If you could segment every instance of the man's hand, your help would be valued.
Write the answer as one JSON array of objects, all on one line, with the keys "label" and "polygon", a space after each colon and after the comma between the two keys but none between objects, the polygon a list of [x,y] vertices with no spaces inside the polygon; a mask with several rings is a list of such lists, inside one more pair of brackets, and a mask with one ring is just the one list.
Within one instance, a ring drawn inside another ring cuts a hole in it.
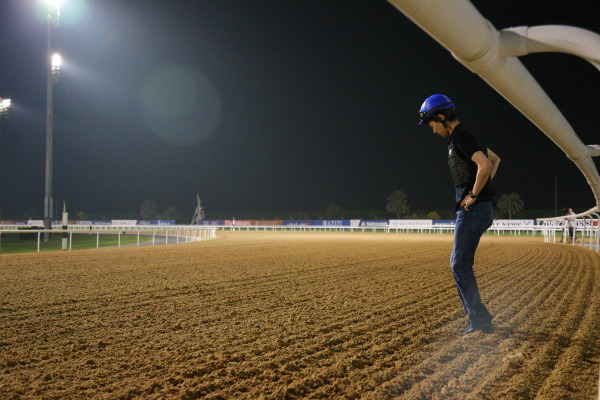
[{"label": "man's hand", "polygon": [[469,211],[469,209],[468,207],[475,203],[477,199],[470,197],[470,195],[468,195],[464,197],[460,204],[460,206],[464,207],[465,211]]}]

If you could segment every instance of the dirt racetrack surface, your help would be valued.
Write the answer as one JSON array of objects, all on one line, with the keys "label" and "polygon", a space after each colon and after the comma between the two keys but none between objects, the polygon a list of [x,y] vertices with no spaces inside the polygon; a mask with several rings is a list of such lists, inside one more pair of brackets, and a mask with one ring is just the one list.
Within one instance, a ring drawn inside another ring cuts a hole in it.
[{"label": "dirt racetrack surface", "polygon": [[484,236],[476,257],[476,270],[483,299],[494,316],[494,334],[457,335],[467,322],[452,280],[448,260],[452,244],[451,235],[416,235],[375,233],[219,232],[215,241],[177,245],[0,256],[0,399],[371,399],[597,399],[600,356],[600,257],[595,252],[566,245],[543,243],[540,238]]}]

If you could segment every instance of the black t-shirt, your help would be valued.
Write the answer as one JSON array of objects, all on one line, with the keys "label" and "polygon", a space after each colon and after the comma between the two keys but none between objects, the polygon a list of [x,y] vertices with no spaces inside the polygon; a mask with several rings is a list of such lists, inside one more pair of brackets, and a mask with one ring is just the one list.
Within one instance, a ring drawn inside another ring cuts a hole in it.
[{"label": "black t-shirt", "polygon": [[[476,163],[471,160],[474,153],[481,151],[486,157],[488,156],[487,147],[480,137],[471,129],[460,123],[454,129],[452,134],[448,140],[448,163],[456,192],[457,210],[461,201],[474,186],[478,167]],[[490,177],[479,194],[478,192],[477,202],[492,201],[495,203],[494,197],[495,193],[491,183]]]}]

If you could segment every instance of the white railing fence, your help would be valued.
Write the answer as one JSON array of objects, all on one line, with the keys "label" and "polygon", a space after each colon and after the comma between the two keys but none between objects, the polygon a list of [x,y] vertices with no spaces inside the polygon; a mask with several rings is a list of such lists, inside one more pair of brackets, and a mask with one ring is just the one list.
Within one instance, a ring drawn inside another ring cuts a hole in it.
[{"label": "white railing fence", "polygon": [[[228,231],[290,231],[335,232],[409,233],[424,234],[454,234],[454,221],[416,220],[388,220],[372,225],[350,224],[342,226],[341,221],[328,221],[325,225],[297,224],[290,225],[261,223],[242,225],[221,224],[217,225],[168,225],[162,226],[118,225],[69,225],[66,230],[57,225],[50,232],[43,229],[17,229],[13,226],[0,226],[0,253],[2,244],[2,234],[37,234],[37,251],[42,249],[42,232],[49,232],[64,235],[67,244],[63,244],[63,249],[72,249],[74,235],[96,235],[96,248],[100,247],[100,235],[117,235],[117,247],[123,247],[121,240],[123,235],[137,237],[134,243],[129,242],[128,246],[186,243],[214,239],[217,230]],[[492,226],[486,231],[486,235],[542,236],[545,242],[566,242],[569,233],[565,223],[566,219],[575,219],[576,223],[573,245],[585,246],[600,252],[599,216],[595,208],[569,218],[565,216],[532,220],[495,220]]]},{"label": "white railing fence", "polygon": [[[586,212],[570,216],[566,216],[537,219],[542,222],[542,229],[545,242],[550,242],[554,243],[558,242],[565,243],[569,242],[573,245],[586,246],[600,252],[600,217],[596,206]],[[575,225],[573,234],[571,238],[568,227],[568,220],[575,220]],[[557,233],[561,233],[559,239]]]},{"label": "white railing fence", "polygon": [[[391,224],[376,226],[370,226],[310,225],[246,225],[242,226],[220,225],[214,225],[217,229],[225,231],[297,231],[330,232],[369,232],[392,233],[442,234],[454,234],[454,223],[437,224],[430,222],[425,224],[421,223],[396,225]],[[522,235],[541,236],[543,233],[543,226],[533,224],[506,224],[495,222],[485,233],[489,235]]]},{"label": "white railing fence", "polygon": [[[454,223],[435,223],[431,220],[416,220],[411,223],[379,225],[378,226],[332,225],[265,225],[261,224],[237,226],[227,225],[211,225],[220,230],[227,231],[296,231],[319,232],[369,232],[392,233],[441,234],[454,234]],[[542,236],[545,242],[560,242],[564,236],[568,236],[568,229],[565,234],[565,217],[557,217],[536,220],[496,220],[490,228],[486,231],[485,235]],[[599,217],[597,213],[588,212],[573,216],[577,223],[574,236],[578,238],[571,244],[591,248],[600,252]]]},{"label": "white railing fence", "polygon": [[[0,229],[0,251],[1,253],[2,235],[11,234],[36,234],[37,240],[37,252],[40,252],[42,247],[42,233],[47,232],[64,235],[68,240],[67,248],[62,249],[72,250],[73,239],[73,235],[96,235],[96,248],[100,248],[100,235],[117,235],[117,247],[132,246],[166,244],[173,244],[211,240],[215,238],[217,227],[197,226],[150,226],[146,227],[134,226],[95,226],[69,225],[66,230],[61,228],[56,228],[51,230],[37,229]],[[136,236],[136,243],[125,245],[121,245],[121,239],[123,235]],[[145,237],[151,240],[140,240]]]}]

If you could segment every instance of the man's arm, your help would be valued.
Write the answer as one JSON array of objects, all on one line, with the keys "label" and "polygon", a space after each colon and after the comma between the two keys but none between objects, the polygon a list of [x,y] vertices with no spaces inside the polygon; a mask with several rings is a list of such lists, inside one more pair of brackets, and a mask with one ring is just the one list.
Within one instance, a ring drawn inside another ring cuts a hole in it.
[{"label": "man's arm", "polygon": [[[471,160],[477,164],[477,170],[475,182],[472,191],[475,195],[479,194],[485,185],[489,178],[493,168],[493,163],[485,155],[482,151],[477,151],[472,155]],[[465,207],[465,210],[468,210],[468,207],[477,201],[468,195],[461,201],[460,205]],[[499,163],[499,157],[498,160]]]},{"label": "man's arm", "polygon": [[499,164],[501,160],[499,156],[492,151],[491,149],[487,148],[488,157],[489,159],[492,163],[492,169],[490,173],[490,178],[493,179],[497,171],[498,167]]}]

